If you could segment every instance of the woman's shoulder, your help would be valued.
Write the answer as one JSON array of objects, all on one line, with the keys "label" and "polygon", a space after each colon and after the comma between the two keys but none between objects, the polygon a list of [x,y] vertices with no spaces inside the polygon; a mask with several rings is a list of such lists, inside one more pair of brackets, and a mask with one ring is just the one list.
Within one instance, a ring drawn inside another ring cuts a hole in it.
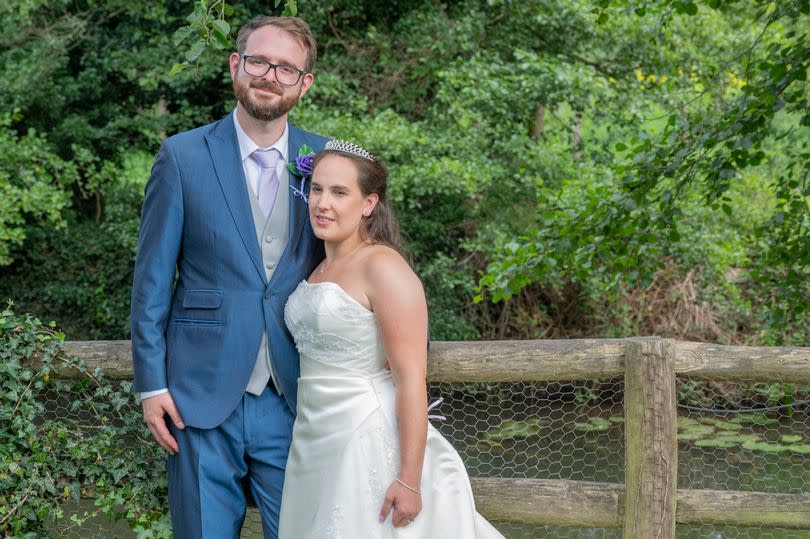
[{"label": "woman's shoulder", "polygon": [[413,307],[424,310],[424,291],[421,281],[406,260],[395,249],[382,245],[374,245],[369,249],[364,265],[366,288],[366,296],[370,301],[374,311],[378,317],[390,315],[394,313],[402,313]]},{"label": "woman's shoulder", "polygon": [[419,282],[418,278],[409,264],[398,251],[388,246],[381,244],[376,244],[368,247],[368,253],[364,261],[365,271],[368,279],[376,284],[394,283],[398,284],[405,284],[412,281]]},{"label": "woman's shoulder", "polygon": [[366,267],[372,271],[383,270],[399,270],[406,269],[412,272],[410,266],[400,253],[388,246],[383,244],[373,244],[368,247],[365,263]]}]

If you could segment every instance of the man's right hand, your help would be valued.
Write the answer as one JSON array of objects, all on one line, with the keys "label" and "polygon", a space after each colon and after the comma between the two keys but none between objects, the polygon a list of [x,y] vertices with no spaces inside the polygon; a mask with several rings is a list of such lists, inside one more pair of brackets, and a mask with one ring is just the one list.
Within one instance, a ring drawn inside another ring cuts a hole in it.
[{"label": "man's right hand", "polygon": [[144,415],[144,419],[149,430],[159,445],[173,455],[174,455],[180,450],[174,437],[172,437],[166,423],[165,417],[167,414],[177,428],[184,430],[185,426],[170,394],[167,392],[144,399],[141,403]]}]

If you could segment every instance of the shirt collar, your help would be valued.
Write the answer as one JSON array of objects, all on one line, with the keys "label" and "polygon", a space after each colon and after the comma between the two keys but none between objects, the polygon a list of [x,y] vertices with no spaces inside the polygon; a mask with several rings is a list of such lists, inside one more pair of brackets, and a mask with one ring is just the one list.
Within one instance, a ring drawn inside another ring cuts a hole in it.
[{"label": "shirt collar", "polygon": [[249,157],[255,150],[260,149],[265,150],[270,148],[274,148],[278,150],[283,161],[287,162],[289,132],[286,121],[284,125],[284,130],[280,138],[268,148],[260,148],[248,135],[239,123],[236,114],[236,109],[233,110],[233,121],[240,150],[240,156],[242,161]]}]

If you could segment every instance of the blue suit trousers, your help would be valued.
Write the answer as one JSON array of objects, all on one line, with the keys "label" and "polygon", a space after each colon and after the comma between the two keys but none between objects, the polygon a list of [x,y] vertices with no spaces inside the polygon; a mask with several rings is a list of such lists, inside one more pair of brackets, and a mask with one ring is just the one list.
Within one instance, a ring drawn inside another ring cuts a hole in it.
[{"label": "blue suit trousers", "polygon": [[188,426],[182,430],[169,426],[179,445],[179,454],[168,457],[169,502],[175,539],[238,539],[246,512],[246,500],[242,481],[245,477],[261,515],[265,539],[277,539],[278,525],[285,466],[291,439],[294,417],[283,397],[268,386],[259,397],[246,392],[232,413],[218,427],[203,429]]}]

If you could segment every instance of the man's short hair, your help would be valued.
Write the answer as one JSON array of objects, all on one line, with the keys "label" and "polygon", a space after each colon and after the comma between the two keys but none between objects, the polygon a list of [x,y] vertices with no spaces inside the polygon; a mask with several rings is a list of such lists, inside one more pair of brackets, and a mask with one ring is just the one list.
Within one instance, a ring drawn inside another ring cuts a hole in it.
[{"label": "man's short hair", "polygon": [[306,64],[304,68],[306,71],[311,72],[314,66],[317,56],[317,47],[315,39],[308,24],[300,18],[296,17],[283,17],[257,16],[241,27],[237,36],[237,52],[241,54],[245,53],[246,45],[249,35],[255,30],[264,26],[272,26],[286,31],[290,33],[299,40],[307,52]]}]

